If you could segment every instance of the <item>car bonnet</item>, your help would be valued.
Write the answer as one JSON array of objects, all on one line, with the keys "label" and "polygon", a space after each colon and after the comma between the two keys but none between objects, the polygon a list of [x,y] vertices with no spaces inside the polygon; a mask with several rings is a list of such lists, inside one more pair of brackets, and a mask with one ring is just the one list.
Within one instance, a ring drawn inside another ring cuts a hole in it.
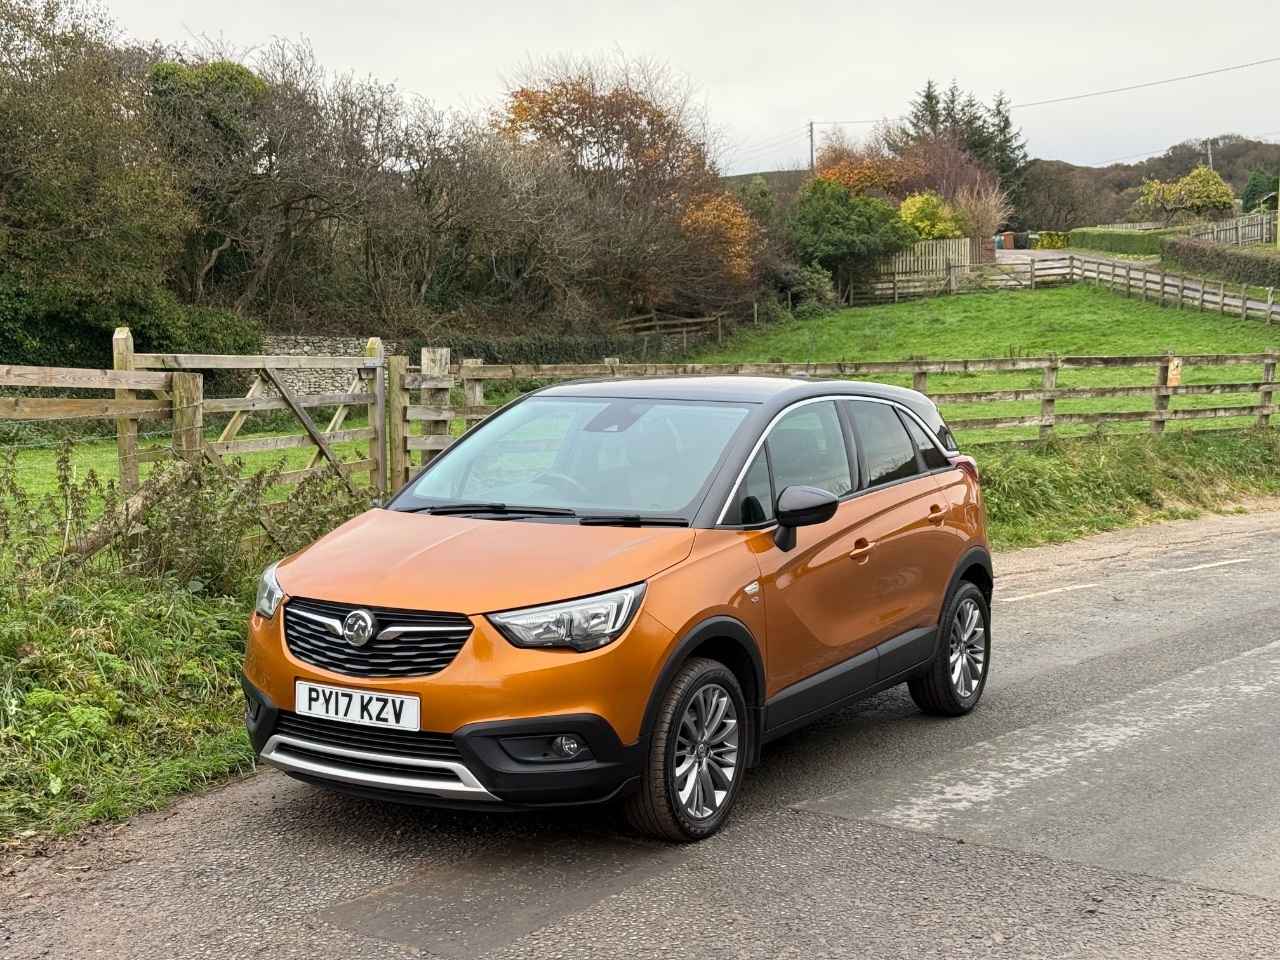
[{"label": "car bonnet", "polygon": [[374,509],[350,521],[278,566],[277,578],[286,595],[377,607],[479,614],[553,602],[592,594],[645,580],[689,557],[696,532],[688,528],[581,526],[575,523],[493,520],[413,514]]}]

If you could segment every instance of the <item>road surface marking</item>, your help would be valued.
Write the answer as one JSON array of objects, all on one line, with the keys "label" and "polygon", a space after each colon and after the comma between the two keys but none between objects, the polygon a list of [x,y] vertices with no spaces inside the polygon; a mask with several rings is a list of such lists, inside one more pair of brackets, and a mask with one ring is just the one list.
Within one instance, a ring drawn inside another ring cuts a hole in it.
[{"label": "road surface marking", "polygon": [[1168,572],[1188,572],[1236,564],[1251,562],[1255,558],[1247,557],[1202,564],[1183,568],[1174,568]]},{"label": "road surface marking", "polygon": [[1014,597],[1004,597],[996,598],[1000,602],[1013,602],[1055,594],[1085,589],[1101,585],[1097,583],[1089,583],[1046,590],[1018,596]]}]

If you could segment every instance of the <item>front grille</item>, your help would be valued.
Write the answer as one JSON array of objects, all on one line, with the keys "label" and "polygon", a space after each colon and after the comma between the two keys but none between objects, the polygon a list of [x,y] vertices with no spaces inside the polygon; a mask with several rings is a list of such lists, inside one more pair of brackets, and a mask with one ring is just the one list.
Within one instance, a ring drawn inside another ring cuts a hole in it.
[{"label": "front grille", "polygon": [[462,757],[450,735],[438,733],[387,729],[339,722],[282,711],[278,714],[274,733],[315,744],[387,755],[402,756],[416,759],[462,762]]},{"label": "front grille", "polygon": [[[350,612],[361,607],[295,597],[284,605],[284,629],[286,642],[291,653],[302,661],[329,671],[350,676],[376,678],[422,676],[437,673],[451,663],[472,633],[472,622],[462,614],[370,608],[377,622],[373,637],[364,647],[355,647],[333,633],[323,623],[304,615],[310,613],[341,623]],[[396,628],[409,628],[402,636],[385,639],[379,639],[379,633]],[[418,633],[411,628],[430,628]]]}]

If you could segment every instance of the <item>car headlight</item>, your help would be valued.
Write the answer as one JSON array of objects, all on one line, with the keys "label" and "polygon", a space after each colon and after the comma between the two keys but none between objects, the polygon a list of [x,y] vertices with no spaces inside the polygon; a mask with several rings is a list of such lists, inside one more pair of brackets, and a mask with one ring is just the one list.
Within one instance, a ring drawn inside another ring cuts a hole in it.
[{"label": "car headlight", "polygon": [[260,576],[257,587],[255,605],[256,612],[265,618],[271,619],[285,596],[277,581],[275,574],[278,562],[267,567]]},{"label": "car headlight", "polygon": [[513,644],[520,647],[568,647],[581,652],[597,649],[617,639],[628,627],[640,605],[646,587],[642,583],[606,593],[575,600],[489,615],[488,619]]}]

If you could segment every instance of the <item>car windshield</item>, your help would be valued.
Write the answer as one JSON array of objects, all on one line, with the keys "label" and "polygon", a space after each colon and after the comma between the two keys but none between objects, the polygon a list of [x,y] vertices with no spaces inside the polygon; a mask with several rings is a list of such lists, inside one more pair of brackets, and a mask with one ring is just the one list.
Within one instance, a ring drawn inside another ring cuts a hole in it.
[{"label": "car windshield", "polygon": [[535,396],[484,422],[433,462],[391,506],[398,510],[449,508],[456,504],[504,505],[510,513],[520,506],[572,510],[577,516],[640,515],[692,518],[732,437],[745,420],[750,408],[742,404],[700,401]]}]

